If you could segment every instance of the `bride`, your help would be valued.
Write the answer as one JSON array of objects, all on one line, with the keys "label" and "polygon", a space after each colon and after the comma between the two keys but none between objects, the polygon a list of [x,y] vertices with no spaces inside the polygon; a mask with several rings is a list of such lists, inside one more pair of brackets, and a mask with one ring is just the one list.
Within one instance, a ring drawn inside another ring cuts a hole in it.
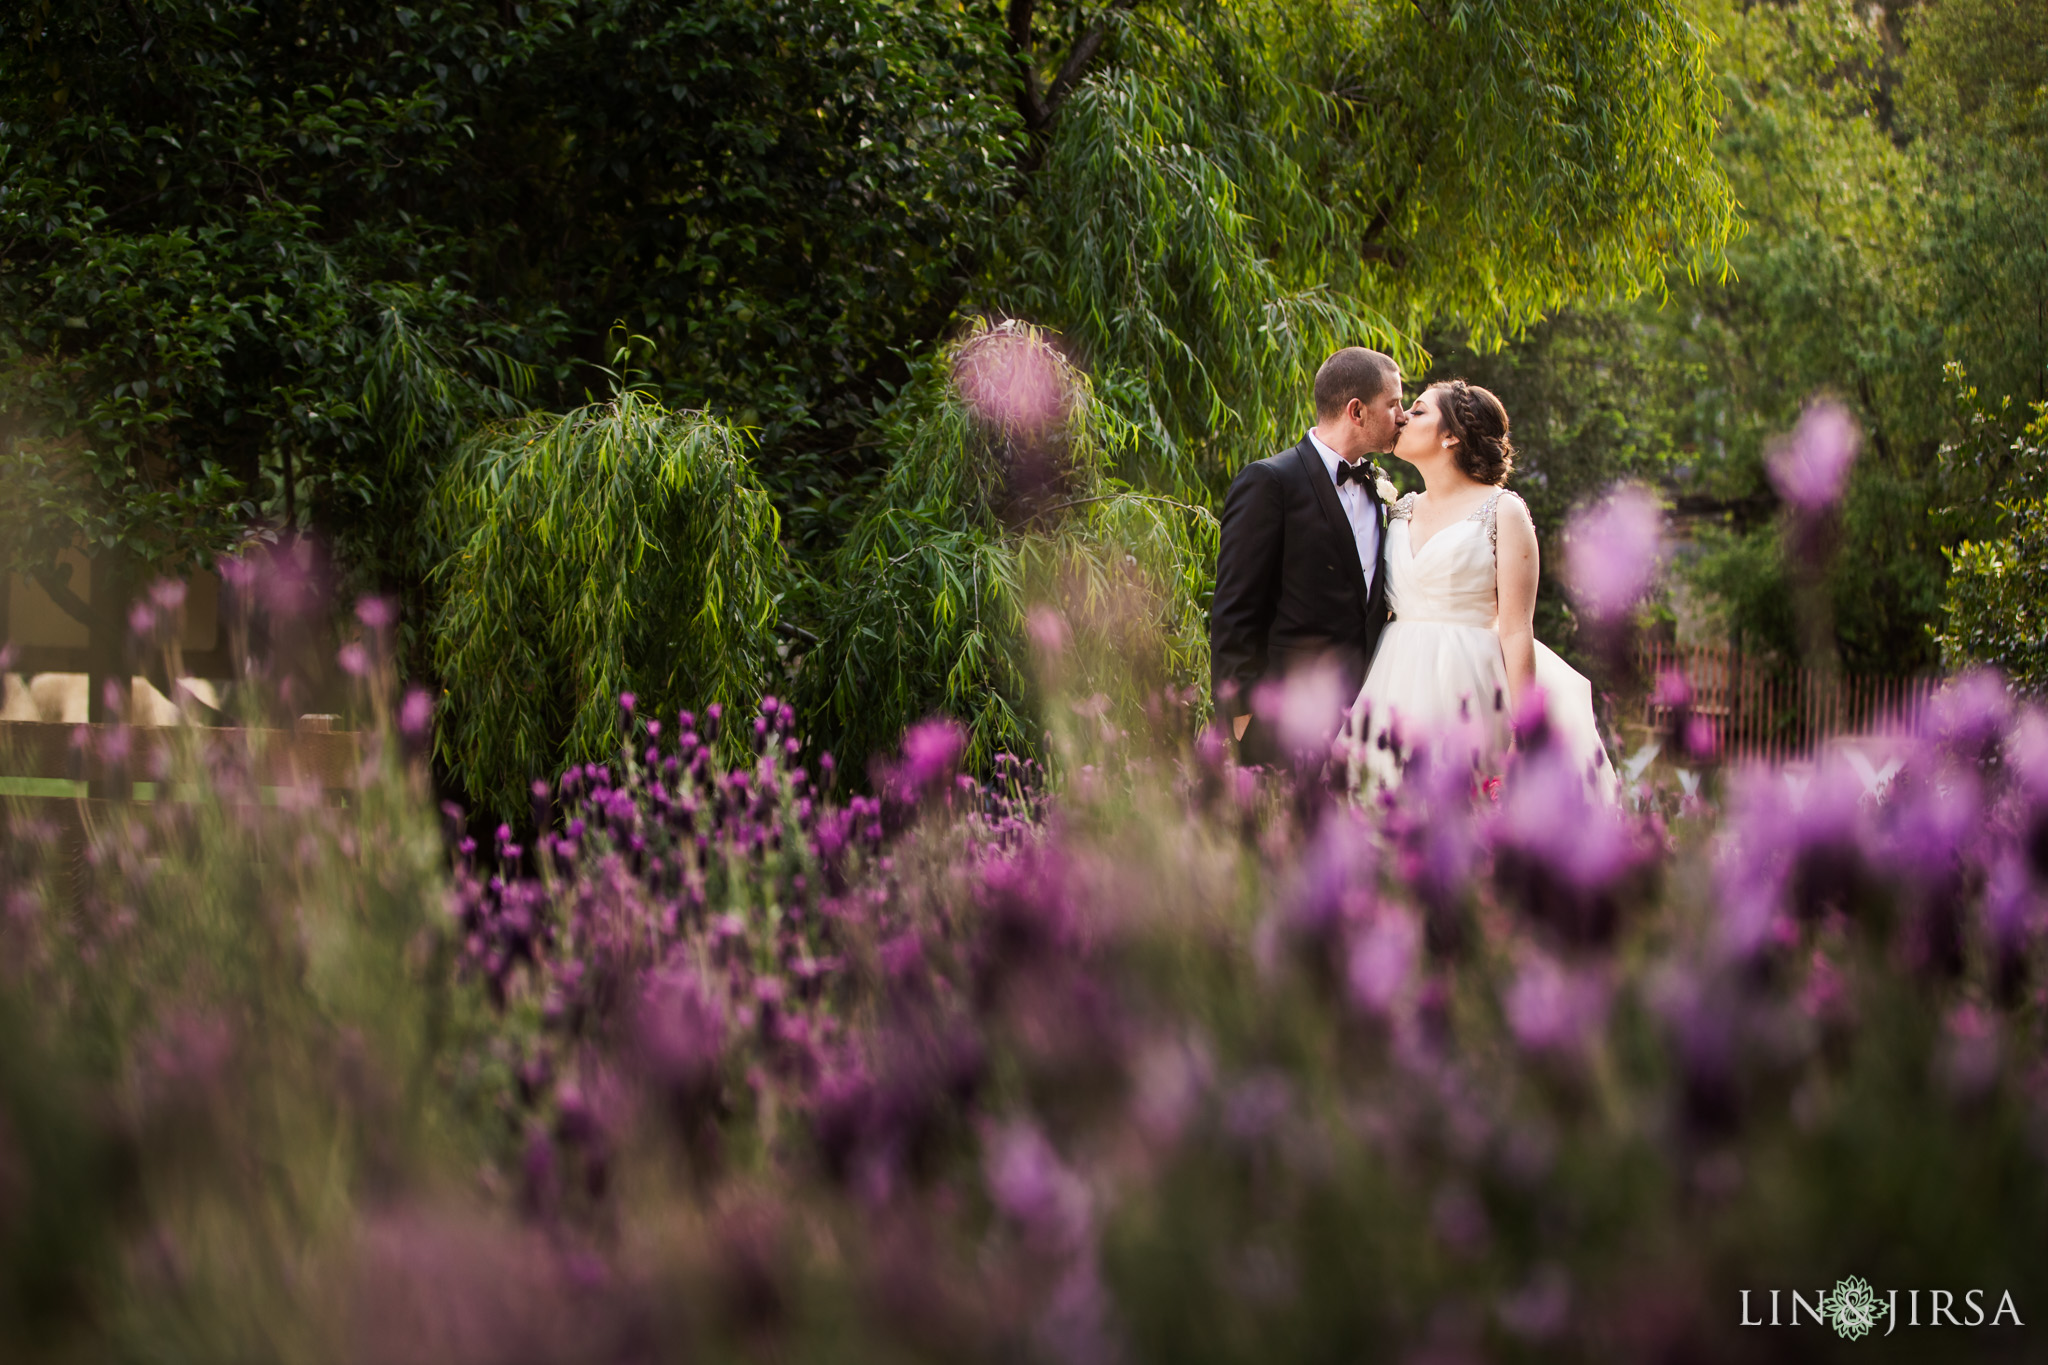
[{"label": "bride", "polygon": [[1431,385],[1415,401],[1392,453],[1420,472],[1426,491],[1401,498],[1389,512],[1385,560],[1391,614],[1345,731],[1354,790],[1379,791],[1398,785],[1405,763],[1425,747],[1437,762],[1469,764],[1480,782],[1501,772],[1514,737],[1514,718],[1538,690],[1544,698],[1550,736],[1603,800],[1616,800],[1618,782],[1599,738],[1588,681],[1533,637],[1533,615],[1539,572],[1538,540],[1525,502],[1501,488],[1514,465],[1507,414],[1495,394],[1457,379]]}]

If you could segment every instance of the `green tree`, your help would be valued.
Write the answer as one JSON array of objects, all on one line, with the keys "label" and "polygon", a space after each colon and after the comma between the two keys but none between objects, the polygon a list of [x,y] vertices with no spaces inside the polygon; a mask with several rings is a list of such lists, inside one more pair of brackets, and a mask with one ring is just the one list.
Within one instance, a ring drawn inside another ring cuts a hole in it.
[{"label": "green tree", "polygon": [[[2048,288],[2048,227],[2033,90],[2044,70],[2037,13],[2010,0],[1948,0],[1891,14],[1820,0],[1785,6],[1702,5],[1699,21],[1722,37],[1714,59],[1725,110],[1715,152],[1742,205],[1743,233],[1729,248],[1726,274],[1671,279],[1669,291],[1618,304],[1586,300],[1494,358],[1436,345],[1448,364],[1497,379],[1513,414],[1544,414],[1570,393],[1574,496],[1617,476],[1657,474],[1693,547],[1686,574],[1750,645],[1792,659],[1799,653],[1765,457],[1814,394],[1834,394],[1859,414],[1866,440],[1840,515],[1826,589],[1843,664],[1858,671],[1913,673],[1934,666],[1949,544],[1995,532],[2011,430],[1980,461],[1943,456],[1969,438],[1973,404],[1951,402],[1943,368],[1954,360],[1988,393],[2024,402],[2036,395],[2048,349],[2036,325]],[[1550,476],[1560,456],[1541,428],[1530,433],[1529,473]],[[1588,356],[1578,338],[1604,334],[1603,354]]]},{"label": "green tree", "polygon": [[619,743],[621,694],[632,693],[658,712],[711,703],[750,708],[767,690],[777,590],[785,576],[776,515],[745,457],[741,434],[703,414],[672,411],[633,387],[621,387],[608,400],[558,416],[538,414],[485,430],[456,449],[433,490],[428,522],[446,553],[435,570],[438,608],[431,625],[434,665],[450,696],[437,736],[438,757],[470,801],[504,816],[524,813],[526,784],[571,762],[612,759]]},{"label": "green tree", "polygon": [[[293,5],[41,0],[0,15],[0,409],[8,417],[9,569],[46,570],[76,536],[168,571],[248,534],[316,528],[374,581],[402,580],[425,566],[406,537],[437,458],[464,429],[534,397],[573,405],[581,391],[571,362],[604,360],[616,321],[653,338],[671,402],[717,409],[780,443],[800,429],[849,449],[905,349],[940,332],[951,312],[953,251],[1007,175],[1007,104],[987,92],[985,24],[955,8],[874,2],[673,7],[634,0],[451,3],[427,12],[358,0]],[[787,489],[819,483],[801,461],[777,466]]]},{"label": "green tree", "polygon": [[1879,23],[1845,5],[1825,2],[1725,13],[1724,85],[1730,109],[1719,152],[1744,207],[1746,233],[1730,253],[1730,277],[1678,290],[1651,320],[1663,348],[1679,460],[1673,468],[1702,551],[1693,579],[1727,606],[1732,626],[1751,646],[1799,657],[1765,457],[1815,393],[1833,393],[1858,412],[1867,437],[1844,507],[1829,589],[1843,663],[1861,671],[1913,672],[1929,661],[1924,625],[1938,605],[1941,531],[1924,481],[1941,434],[1940,359],[1925,316],[1926,282],[1916,254],[1927,233],[1921,167],[1890,133],[1880,97],[1889,63]]},{"label": "green tree", "polygon": [[[1968,439],[1955,443],[1944,453],[1952,464],[1996,470],[1987,480],[2004,490],[1996,503],[1997,522],[1989,535],[1965,539],[1947,552],[1951,572],[1946,584],[1942,618],[1936,638],[1944,665],[1952,669],[1976,665],[1996,666],[2020,689],[2038,695],[2048,691],[2048,515],[2048,403],[2034,405],[2032,421],[2015,437],[2008,439],[2010,406],[1977,413]],[[1975,400],[1975,393],[1965,388],[1964,401]]]},{"label": "green tree", "polygon": [[2009,0],[1943,0],[1916,12],[1910,25],[1901,105],[1927,167],[1931,213],[1925,248],[1947,357],[1964,361],[1976,383],[1988,392],[2028,404],[2048,400],[2048,14],[2041,6]]},{"label": "green tree", "polygon": [[[1114,11],[1102,21],[1116,41],[1098,76],[1050,82],[1065,104],[1033,115],[1031,83],[1023,94],[1040,160],[1001,236],[978,300],[1060,330],[1099,378],[1103,393],[1143,434],[1119,469],[1154,488],[1218,494],[1239,465],[1295,438],[1306,417],[1305,377],[1337,345],[1375,342],[1416,363],[1423,328],[1446,322],[1493,340],[1586,292],[1627,292],[1656,278],[1667,265],[1716,256],[1731,227],[1733,205],[1711,155],[1715,95],[1707,79],[1706,38],[1679,6],[1512,0],[1433,6],[1259,0]],[[1055,70],[1056,59],[1022,47],[1028,72]],[[1031,4],[1012,5],[1012,36],[1030,31]]]},{"label": "green tree", "polygon": [[1158,702],[1165,688],[1196,690],[1207,682],[1206,600],[1216,545],[1217,519],[1204,507],[1132,488],[1108,472],[1137,434],[1039,330],[1015,322],[979,328],[926,363],[880,430],[897,453],[881,491],[840,547],[828,582],[813,585],[819,633],[799,675],[804,711],[840,752],[858,761],[890,746],[910,722],[943,711],[969,724],[969,762],[985,769],[997,753],[1042,754],[1033,666],[1025,654],[1024,627],[1033,605],[1059,613],[1047,630],[1067,638],[1075,663],[1102,671],[1064,679],[1063,688],[1132,708]]}]

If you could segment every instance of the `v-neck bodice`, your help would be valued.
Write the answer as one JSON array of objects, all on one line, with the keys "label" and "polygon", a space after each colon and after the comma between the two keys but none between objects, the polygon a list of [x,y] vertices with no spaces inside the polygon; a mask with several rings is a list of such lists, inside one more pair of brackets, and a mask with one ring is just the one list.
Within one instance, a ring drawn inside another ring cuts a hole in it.
[{"label": "v-neck bodice", "polygon": [[[1372,792],[1397,787],[1418,753],[1454,772],[1468,765],[1476,776],[1499,775],[1512,742],[1511,699],[1505,657],[1495,628],[1498,614],[1496,578],[1497,509],[1503,493],[1495,491],[1469,516],[1442,528],[1417,551],[1411,547],[1413,495],[1390,510],[1386,559],[1389,603],[1394,613],[1356,699],[1346,731],[1353,786]],[[1533,695],[1545,698],[1550,722],[1549,752],[1585,780],[1589,794],[1609,806],[1617,800],[1618,784],[1602,743],[1589,682],[1539,641],[1534,643]]]},{"label": "v-neck bodice", "polygon": [[1496,490],[1474,513],[1437,531],[1416,551],[1412,539],[1414,493],[1402,498],[1391,511],[1388,527],[1388,603],[1396,620],[1408,622],[1427,621],[1492,629],[1498,616],[1495,557],[1497,503],[1502,494]]}]

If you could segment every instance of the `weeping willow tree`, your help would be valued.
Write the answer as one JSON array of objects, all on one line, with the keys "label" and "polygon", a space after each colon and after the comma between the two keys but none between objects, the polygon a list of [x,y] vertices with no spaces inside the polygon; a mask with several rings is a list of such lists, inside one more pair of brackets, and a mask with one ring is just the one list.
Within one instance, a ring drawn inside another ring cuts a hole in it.
[{"label": "weeping willow tree", "polygon": [[988,254],[978,299],[992,311],[1057,328],[1097,377],[1101,394],[1139,433],[1118,452],[1117,471],[1144,485],[1195,499],[1214,496],[1238,466],[1298,438],[1312,369],[1340,345],[1374,344],[1415,365],[1424,328],[1449,326],[1491,345],[1575,297],[1650,288],[1668,267],[1713,262],[1735,228],[1735,205],[1712,153],[1717,98],[1705,60],[1709,39],[1678,0],[1238,0],[1062,9],[1015,0],[1008,13],[1030,146],[1018,202]]},{"label": "weeping willow tree", "polygon": [[1138,435],[1040,329],[1013,322],[979,326],[923,363],[881,429],[894,454],[885,482],[838,552],[829,582],[810,585],[819,635],[797,674],[806,714],[839,753],[856,760],[890,748],[907,725],[934,713],[951,714],[970,728],[968,763],[984,768],[1000,753],[1038,753],[1044,728],[1025,632],[1033,608],[1050,611],[1078,673],[1064,681],[1066,690],[1129,704],[1168,687],[1194,688],[1207,677],[1205,593],[1217,535],[1214,515],[1200,506],[1134,489],[1108,472]]},{"label": "weeping willow tree", "polygon": [[778,580],[785,573],[775,512],[757,483],[738,431],[701,413],[671,410],[628,386],[608,400],[564,414],[537,414],[486,429],[454,451],[436,482],[428,512],[430,535],[448,549],[435,570],[434,665],[444,687],[436,750],[451,779],[478,806],[509,815],[523,810],[526,784],[571,762],[610,759],[617,750],[622,692],[659,711],[706,704],[750,705],[764,693],[772,666]]}]

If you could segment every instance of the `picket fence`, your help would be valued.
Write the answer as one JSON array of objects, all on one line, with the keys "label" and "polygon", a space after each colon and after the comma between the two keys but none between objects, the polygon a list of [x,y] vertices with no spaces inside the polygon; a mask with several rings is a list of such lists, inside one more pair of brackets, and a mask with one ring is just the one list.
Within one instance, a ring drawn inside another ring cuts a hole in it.
[{"label": "picket fence", "polygon": [[1749,656],[1734,646],[1680,646],[1651,641],[1640,649],[1637,660],[1646,689],[1642,720],[1658,730],[1671,723],[1672,708],[1658,704],[1657,679],[1673,669],[1689,684],[1691,714],[1711,727],[1717,753],[1724,758],[1784,762],[1810,756],[1824,741],[1839,735],[1909,733],[1922,706],[1942,683],[1939,677],[1892,678],[1842,674],[1829,678],[1809,668],[1791,669]]}]

